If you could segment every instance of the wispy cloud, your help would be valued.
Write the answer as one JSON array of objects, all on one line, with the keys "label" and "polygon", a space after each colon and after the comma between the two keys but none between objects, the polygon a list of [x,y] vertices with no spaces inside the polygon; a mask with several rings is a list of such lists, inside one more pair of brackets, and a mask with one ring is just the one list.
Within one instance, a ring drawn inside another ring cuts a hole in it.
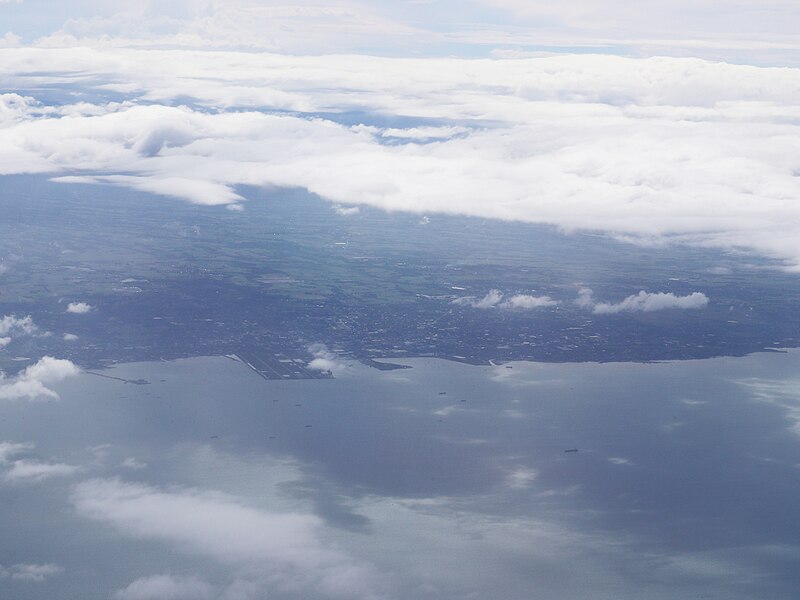
[{"label": "wispy cloud", "polygon": [[78,512],[85,517],[110,525],[130,536],[163,541],[181,549],[204,555],[225,565],[236,567],[242,580],[240,587],[251,589],[246,598],[263,597],[276,589],[300,597],[310,592],[332,598],[375,599],[380,597],[378,580],[373,572],[341,551],[325,543],[320,535],[322,523],[315,516],[299,513],[283,514],[266,512],[245,506],[229,496],[189,489],[165,491],[154,487],[111,479],[98,479],[82,482],[75,487],[72,500]]},{"label": "wispy cloud", "polygon": [[21,453],[30,451],[36,446],[32,443],[22,443],[0,442],[0,465],[6,464],[15,456]]},{"label": "wispy cloud", "polygon": [[39,583],[53,577],[58,576],[64,573],[64,568],[55,564],[16,564],[7,568],[0,565],[0,579],[7,578],[17,581]]},{"label": "wispy cloud", "polygon": [[69,476],[78,472],[81,467],[60,463],[47,462],[31,458],[15,458],[20,455],[30,453],[36,446],[32,443],[22,443],[0,442],[0,466],[5,467],[2,477],[7,483],[36,483],[48,478]]},{"label": "wispy cloud", "polygon": [[754,399],[777,407],[783,410],[791,430],[800,436],[800,379],[789,378],[781,379],[748,378],[736,381],[750,391]]},{"label": "wispy cloud", "polygon": [[21,459],[13,462],[8,470],[4,473],[3,477],[7,482],[16,483],[36,483],[50,478],[71,476],[81,470],[78,466],[61,463],[52,463],[29,459]]}]

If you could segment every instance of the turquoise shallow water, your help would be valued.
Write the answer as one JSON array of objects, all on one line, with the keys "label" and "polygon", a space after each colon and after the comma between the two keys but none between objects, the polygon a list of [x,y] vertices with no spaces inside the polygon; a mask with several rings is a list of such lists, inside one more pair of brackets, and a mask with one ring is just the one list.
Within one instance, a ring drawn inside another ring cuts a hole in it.
[{"label": "turquoise shallow water", "polygon": [[[525,363],[480,367],[430,359],[401,361],[412,368],[383,372],[346,362],[332,380],[264,381],[243,364],[224,357],[119,365],[103,373],[120,379],[147,379],[145,386],[84,374],[56,385],[60,401],[0,404],[0,441],[23,444],[0,465],[3,541],[0,545],[1,596],[22,598],[128,598],[163,597],[225,598],[791,598],[797,588],[800,538],[798,466],[800,462],[800,352],[672,363],[549,364]],[[42,581],[15,576],[14,565],[49,565],[55,570]],[[38,476],[18,476],[23,466],[48,465]]]}]

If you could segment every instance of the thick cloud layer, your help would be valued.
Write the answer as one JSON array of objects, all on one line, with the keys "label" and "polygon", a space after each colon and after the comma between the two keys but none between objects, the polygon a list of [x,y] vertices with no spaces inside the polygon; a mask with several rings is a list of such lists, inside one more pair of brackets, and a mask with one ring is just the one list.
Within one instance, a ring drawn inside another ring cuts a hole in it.
[{"label": "thick cloud layer", "polygon": [[[637,243],[669,240],[725,248],[750,248],[800,269],[800,176],[797,94],[800,71],[717,64],[691,59],[629,59],[599,56],[566,56],[516,60],[397,59],[327,56],[319,57],[127,50],[100,52],[84,48],[54,51],[23,48],[0,50],[0,75],[20,89],[44,85],[83,90],[89,96],[110,90],[131,100],[44,107],[31,95],[7,94],[0,98],[0,173],[45,172],[64,175],[60,181],[113,184],[211,205],[240,202],[239,184],[303,187],[341,205],[367,204],[390,210],[451,213],[552,224],[567,230],[598,230]],[[383,127],[370,123],[388,115],[409,121],[408,127]],[[194,107],[162,105],[180,98]],[[420,123],[436,125],[421,137]],[[79,76],[80,84],[64,83]]]}]

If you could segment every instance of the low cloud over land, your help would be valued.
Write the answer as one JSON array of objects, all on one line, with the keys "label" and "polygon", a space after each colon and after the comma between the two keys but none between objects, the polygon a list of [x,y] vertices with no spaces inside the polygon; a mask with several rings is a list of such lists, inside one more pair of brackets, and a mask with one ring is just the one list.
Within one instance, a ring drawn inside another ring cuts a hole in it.
[{"label": "low cloud over land", "polygon": [[685,296],[677,296],[672,293],[649,293],[641,290],[638,294],[629,296],[618,303],[599,303],[594,305],[593,310],[594,314],[613,314],[623,312],[649,312],[670,309],[698,309],[707,306],[709,299],[704,293],[694,292]]},{"label": "low cloud over land", "polygon": [[559,301],[554,300],[548,296],[535,296],[523,294],[517,294],[507,298],[498,290],[492,288],[484,297],[480,298],[472,296],[468,296],[455,299],[452,303],[458,305],[464,305],[479,309],[490,309],[495,308],[507,310],[529,310],[538,308],[555,306],[559,304]]},{"label": "low cloud over land", "polygon": [[345,370],[349,367],[339,357],[328,349],[324,344],[317,343],[309,346],[308,350],[315,357],[308,363],[307,368],[319,371],[328,371],[332,373],[340,372]]}]

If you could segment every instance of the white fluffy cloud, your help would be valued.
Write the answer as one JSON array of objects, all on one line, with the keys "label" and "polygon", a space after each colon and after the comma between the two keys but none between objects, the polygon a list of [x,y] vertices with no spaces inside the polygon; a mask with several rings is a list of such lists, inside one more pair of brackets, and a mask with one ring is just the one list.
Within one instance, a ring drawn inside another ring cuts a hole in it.
[{"label": "white fluffy cloud", "polygon": [[93,307],[87,303],[83,302],[70,302],[67,307],[66,312],[76,314],[86,314],[93,310]]},{"label": "white fluffy cloud", "polygon": [[560,303],[547,296],[535,296],[523,294],[516,294],[504,300],[504,295],[498,290],[492,288],[484,297],[480,298],[469,296],[456,299],[452,301],[453,304],[470,306],[479,309],[487,309],[496,308],[508,310],[529,310],[539,308],[555,306]]},{"label": "white fluffy cloud", "polygon": [[251,590],[247,598],[264,597],[271,590],[279,590],[301,597],[310,593],[336,598],[375,599],[379,597],[374,574],[339,550],[328,546],[320,537],[321,521],[312,515],[271,513],[244,506],[229,496],[193,490],[164,490],[144,485],[125,483],[118,480],[90,480],[76,486],[72,499],[77,511],[87,518],[106,523],[133,537],[163,541],[185,550],[206,556],[240,570],[242,581],[237,587]]},{"label": "white fluffy cloud", "polygon": [[[3,95],[0,119],[0,173],[47,172],[63,175],[61,181],[106,183],[208,204],[238,204],[238,184],[303,187],[340,205],[364,204],[422,214],[453,213],[556,225],[565,230],[599,230],[632,242],[668,241],[726,248],[750,248],[800,269],[800,205],[790,200],[800,194],[799,110],[796,101],[800,71],[715,63],[692,59],[630,59],[608,56],[559,56],[512,60],[394,59],[360,56],[291,57],[265,54],[209,52],[21,48],[0,50],[0,76],[19,88],[66,84],[80,76],[80,90],[112,90],[135,101],[46,107],[19,95]],[[404,144],[386,144],[387,135],[401,138],[402,127],[348,126],[315,115],[355,111],[387,115],[411,118]],[[437,129],[438,138],[421,137],[416,119],[457,124]],[[162,105],[177,98],[192,100],[197,108]]]},{"label": "white fluffy cloud", "polygon": [[707,296],[700,292],[694,292],[685,296],[677,296],[672,293],[650,293],[642,290],[637,294],[629,296],[618,303],[596,303],[593,308],[593,314],[613,314],[623,312],[649,312],[668,309],[698,309],[707,306],[709,300]]},{"label": "white fluffy cloud", "polygon": [[507,299],[500,304],[501,308],[513,310],[528,310],[537,308],[557,306],[559,302],[547,296],[536,296],[521,294],[517,294]]},{"label": "white fluffy cloud", "polygon": [[0,371],[0,400],[22,400],[58,399],[58,394],[46,386],[77,374],[81,371],[75,364],[68,360],[45,356],[36,363],[29,366],[15,377],[10,378]]},{"label": "white fluffy cloud", "polygon": [[38,330],[30,315],[23,317],[18,317],[14,315],[5,315],[0,320],[0,349],[10,344],[14,338],[23,335],[34,335]]},{"label": "white fluffy cloud", "polygon": [[26,335],[30,335],[36,332],[37,328],[30,315],[23,317],[17,317],[14,315],[7,315],[0,318],[0,336],[25,334]]},{"label": "white fluffy cloud", "polygon": [[315,357],[308,363],[307,368],[320,371],[327,371],[334,373],[345,371],[348,367],[337,355],[333,353],[323,344],[316,343],[309,346],[308,350]]},{"label": "white fluffy cloud", "polygon": [[178,577],[170,575],[155,575],[137,579],[124,588],[114,594],[114,600],[204,600],[212,597],[212,588],[205,582],[196,577]]},{"label": "white fluffy cloud", "polygon": [[496,307],[501,301],[504,295],[498,290],[492,288],[484,297],[480,298],[470,296],[458,298],[452,301],[452,304],[470,306],[479,309],[488,309]]}]

